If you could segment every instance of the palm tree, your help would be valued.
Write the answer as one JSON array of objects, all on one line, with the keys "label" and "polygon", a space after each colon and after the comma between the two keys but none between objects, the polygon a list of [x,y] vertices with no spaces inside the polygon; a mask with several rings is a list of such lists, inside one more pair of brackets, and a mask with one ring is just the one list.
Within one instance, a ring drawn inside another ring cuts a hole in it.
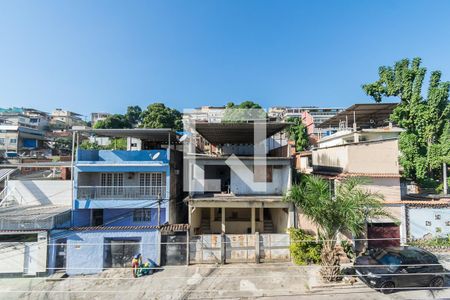
[{"label": "palm tree", "polygon": [[323,246],[321,256],[321,261],[322,267],[320,272],[323,278],[328,281],[335,281],[340,276],[340,266],[336,248],[337,237],[340,232],[351,232],[355,237],[364,232],[367,218],[375,218],[383,216],[391,217],[383,208],[383,196],[377,193],[372,193],[360,187],[360,185],[366,183],[365,179],[353,177],[344,179],[338,183],[334,189],[329,181],[317,176],[311,175],[304,176],[299,184],[292,187],[285,197],[286,201],[293,202],[301,211],[305,215],[311,219],[318,227],[318,234],[323,240]]}]

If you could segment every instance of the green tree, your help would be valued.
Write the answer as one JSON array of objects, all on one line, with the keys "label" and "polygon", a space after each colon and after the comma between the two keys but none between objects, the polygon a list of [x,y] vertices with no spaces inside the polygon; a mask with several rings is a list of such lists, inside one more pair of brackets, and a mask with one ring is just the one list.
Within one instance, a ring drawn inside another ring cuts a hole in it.
[{"label": "green tree", "polygon": [[138,124],[141,120],[142,109],[138,106],[137,105],[135,106],[129,106],[127,107],[127,111],[125,115],[125,120],[126,118],[128,122],[134,126]]},{"label": "green tree", "polygon": [[267,115],[260,105],[252,101],[245,101],[237,105],[232,102],[226,103],[223,119],[224,122],[243,122],[251,120],[266,119]]},{"label": "green tree", "polygon": [[131,124],[124,115],[119,114],[115,114],[107,117],[103,120],[100,120],[95,123],[94,128],[99,129],[115,129],[132,128]]},{"label": "green tree", "polygon": [[426,99],[422,95],[423,80],[426,74],[426,68],[421,67],[421,58],[415,58],[411,61],[406,58],[398,62],[392,67],[383,66],[379,68],[379,80],[373,83],[363,85],[363,90],[377,102],[381,102],[383,97],[398,97],[400,102],[391,115],[391,120],[406,131],[400,134],[399,143],[401,152],[400,161],[406,176],[419,181],[429,178],[436,178],[440,177],[441,164],[449,154],[448,145],[442,141],[442,135],[446,133],[450,116],[449,93],[450,82],[441,82],[441,71],[435,71],[431,72]]},{"label": "green tree", "polygon": [[292,117],[287,120],[287,121],[293,124],[289,126],[288,130],[289,138],[295,142],[295,147],[296,151],[302,151],[306,149],[309,145],[309,140],[306,126],[303,124],[300,118],[296,118]]},{"label": "green tree", "polygon": [[59,154],[64,153],[71,152],[72,148],[72,138],[70,137],[59,137],[54,140],[54,149],[58,151]]},{"label": "green tree", "polygon": [[177,130],[182,130],[182,115],[178,110],[167,107],[162,103],[154,103],[149,105],[146,110],[142,112],[142,121],[141,126],[145,128],[171,128]]},{"label": "green tree", "polygon": [[292,202],[298,207],[300,211],[316,224],[318,228],[318,234],[322,239],[321,262],[322,266],[321,273],[322,277],[328,281],[335,281],[340,273],[340,265],[339,258],[336,251],[337,238],[339,233],[345,232],[349,232],[357,236],[364,232],[367,219],[390,215],[383,208],[382,195],[376,193],[372,193],[360,187],[365,181],[360,178],[347,178],[338,183],[333,191],[332,187],[329,181],[317,176],[310,175],[303,177],[300,183],[292,187],[285,197],[285,201]]}]

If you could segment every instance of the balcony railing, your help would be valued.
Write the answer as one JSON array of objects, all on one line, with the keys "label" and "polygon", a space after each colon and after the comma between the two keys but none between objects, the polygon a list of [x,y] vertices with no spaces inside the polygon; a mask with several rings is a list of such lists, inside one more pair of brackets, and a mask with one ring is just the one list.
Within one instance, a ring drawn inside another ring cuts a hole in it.
[{"label": "balcony railing", "polygon": [[166,190],[166,186],[79,186],[77,195],[79,200],[137,200],[160,199],[168,199],[168,194]]}]

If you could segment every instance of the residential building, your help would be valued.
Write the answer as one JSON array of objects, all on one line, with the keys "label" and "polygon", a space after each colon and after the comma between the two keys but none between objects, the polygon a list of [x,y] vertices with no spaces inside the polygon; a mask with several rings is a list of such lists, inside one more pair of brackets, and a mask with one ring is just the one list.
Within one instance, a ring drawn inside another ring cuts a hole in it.
[{"label": "residential building", "polygon": [[85,123],[81,117],[82,115],[77,113],[57,108],[51,113],[50,118],[51,116],[50,125],[51,125],[53,129],[69,129],[73,127],[74,126],[84,125]]},{"label": "residential building", "polygon": [[[388,122],[389,117],[396,104],[356,104],[325,122],[320,126],[330,126],[326,122],[349,120],[349,116],[356,116],[351,127],[341,125],[341,130],[331,135],[323,137],[319,140],[316,147],[312,149],[312,173],[329,179],[335,184],[339,184],[339,181],[347,177],[364,177],[367,181],[362,188],[380,194],[384,197],[385,210],[393,217],[368,220],[367,237],[369,239],[368,246],[373,247],[392,245],[398,245],[402,243],[406,243],[407,233],[405,218],[405,206],[402,202],[400,185],[401,171],[399,164],[398,136],[403,131]],[[299,221],[300,228],[314,232],[316,227],[304,216],[300,212]]]},{"label": "residential building", "polygon": [[[188,228],[184,225],[171,226],[183,217],[180,212],[182,208],[181,195],[182,154],[174,148],[178,140],[171,129],[84,129],[75,131],[76,135],[84,134],[116,138],[128,138],[129,150],[84,150],[77,148],[77,153],[74,170],[74,183],[72,233],[66,237],[58,239],[60,243],[66,244],[67,250],[66,272],[69,274],[96,273],[110,267],[124,267],[129,266],[134,255],[141,253],[144,259],[150,259],[158,264],[164,261],[160,242],[165,239],[163,230],[173,232],[179,230],[183,232]],[[139,139],[139,148],[130,141]]]},{"label": "residential building", "polygon": [[101,120],[105,120],[107,117],[111,115],[110,113],[102,112],[95,112],[91,113],[91,125],[92,127],[96,124],[95,123]]},{"label": "residential building", "polygon": [[189,195],[185,200],[189,205],[189,223],[191,227],[191,235],[208,234],[252,234],[256,232],[263,233],[286,233],[287,228],[294,225],[294,211],[293,205],[282,201],[283,194],[291,187],[291,161],[288,150],[289,144],[281,148],[269,149],[267,139],[285,128],[287,123],[266,123],[266,134],[262,142],[265,146],[261,155],[255,154],[254,141],[254,123],[195,123],[195,130],[212,145],[216,151],[212,153],[195,154],[191,152],[185,152],[185,160],[189,165],[187,173],[188,179],[184,183],[189,185]]},{"label": "residential building", "polygon": [[70,226],[71,213],[70,208],[71,181],[31,180],[20,180],[12,177],[15,169],[0,169],[0,185],[2,189],[0,193],[0,276],[44,276],[53,271],[54,262],[57,256],[64,256],[64,249],[60,249],[59,254],[54,251],[54,245],[50,243],[52,230],[61,230]]},{"label": "residential building", "polygon": [[0,124],[7,125],[14,125],[18,126],[27,127],[39,130],[44,130],[48,127],[49,121],[49,115],[46,113],[35,109],[29,108],[21,108],[14,107],[10,108],[0,108]]},{"label": "residential building", "polygon": [[0,153],[9,157],[21,155],[25,155],[36,154],[45,152],[46,144],[47,139],[44,131],[28,127],[17,125],[0,125]]},{"label": "residential building", "polygon": [[294,118],[309,119],[308,117],[305,117],[305,113],[307,113],[311,116],[313,120],[313,124],[311,126],[309,120],[307,123],[308,128],[311,128],[312,134],[316,136],[323,136],[328,135],[336,131],[338,128],[334,127],[330,127],[325,129],[320,129],[319,125],[337,114],[343,110],[342,108],[322,107],[311,106],[297,107],[290,107],[278,106],[269,108],[268,113],[268,117],[280,120],[286,120],[292,117]]}]

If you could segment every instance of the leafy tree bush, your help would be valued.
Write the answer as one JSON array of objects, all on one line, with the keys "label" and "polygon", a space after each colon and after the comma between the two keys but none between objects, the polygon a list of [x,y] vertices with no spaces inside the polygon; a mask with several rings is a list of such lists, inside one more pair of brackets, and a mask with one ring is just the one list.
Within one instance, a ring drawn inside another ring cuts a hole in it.
[{"label": "leafy tree bush", "polygon": [[288,127],[289,138],[295,142],[295,145],[296,151],[302,151],[306,149],[309,145],[309,140],[306,126],[303,124],[300,118],[294,118],[290,117],[287,121],[294,124]]},{"label": "leafy tree bush", "polygon": [[323,239],[322,243],[321,260],[322,267],[321,274],[324,279],[328,281],[336,281],[340,273],[340,260],[336,248],[337,237],[340,232],[349,232],[355,236],[359,235],[365,230],[365,226],[367,219],[385,216],[391,217],[391,215],[385,211],[383,206],[382,195],[368,191],[359,186],[366,182],[363,178],[352,177],[344,179],[337,184],[333,195],[329,180],[316,176],[310,175],[304,177],[300,183],[292,186],[292,187],[285,197],[286,201],[294,203],[309,219],[317,225],[319,234]]},{"label": "leafy tree bush", "polygon": [[177,130],[182,130],[182,115],[178,110],[167,107],[162,103],[153,103],[148,106],[146,110],[142,112],[141,117],[142,118],[140,126],[146,128],[171,128]]},{"label": "leafy tree bush", "polygon": [[400,102],[391,115],[391,120],[407,131],[400,133],[399,144],[401,152],[400,162],[403,167],[405,175],[419,182],[427,177],[436,179],[440,177],[443,162],[449,163],[450,157],[450,109],[449,96],[450,82],[441,82],[441,71],[431,72],[426,99],[422,95],[423,82],[426,72],[426,68],[420,66],[421,58],[415,58],[411,61],[404,59],[395,63],[394,67],[383,66],[379,68],[379,79],[373,83],[363,85],[363,90],[377,102],[381,102],[383,97],[398,97]]},{"label": "leafy tree bush", "polygon": [[321,262],[321,258],[322,244],[316,240],[313,236],[306,233],[300,229],[294,228],[290,228],[289,231],[291,241],[290,250],[291,256],[296,264],[298,265],[317,264]]}]

